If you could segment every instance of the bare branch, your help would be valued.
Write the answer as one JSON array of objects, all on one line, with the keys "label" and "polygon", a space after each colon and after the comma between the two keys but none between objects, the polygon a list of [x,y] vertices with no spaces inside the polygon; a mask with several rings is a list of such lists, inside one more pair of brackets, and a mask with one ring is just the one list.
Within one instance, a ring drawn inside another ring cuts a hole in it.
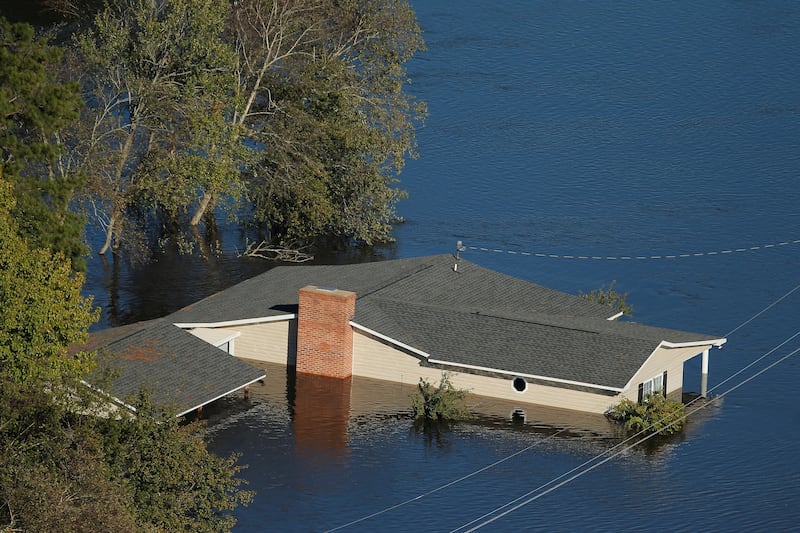
[{"label": "bare branch", "polygon": [[295,248],[272,245],[265,241],[258,243],[249,243],[244,252],[238,257],[254,257],[277,261],[301,263],[313,260],[314,256],[303,251],[306,247]]}]

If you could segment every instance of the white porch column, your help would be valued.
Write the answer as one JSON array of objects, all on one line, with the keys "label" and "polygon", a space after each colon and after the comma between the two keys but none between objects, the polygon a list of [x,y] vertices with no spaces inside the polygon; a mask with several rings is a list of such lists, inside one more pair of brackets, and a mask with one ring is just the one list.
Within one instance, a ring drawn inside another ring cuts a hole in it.
[{"label": "white porch column", "polygon": [[707,395],[708,366],[709,364],[709,350],[705,350],[702,354],[701,387],[700,396],[705,398]]}]

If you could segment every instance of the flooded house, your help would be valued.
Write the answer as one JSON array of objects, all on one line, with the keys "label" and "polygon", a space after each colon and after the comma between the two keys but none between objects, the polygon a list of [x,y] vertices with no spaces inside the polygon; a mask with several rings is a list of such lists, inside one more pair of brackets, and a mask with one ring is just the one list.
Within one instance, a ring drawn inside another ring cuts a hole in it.
[{"label": "flooded house", "polygon": [[[625,397],[637,401],[657,391],[675,399],[681,399],[685,361],[700,356],[705,384],[710,349],[726,342],[722,337],[654,327],[623,320],[609,307],[481,267],[451,254],[431,256],[346,265],[279,266],[151,323],[142,324],[115,350],[124,367],[121,379],[130,386],[157,376],[142,370],[131,380],[127,367],[178,357],[190,361],[203,355],[205,378],[217,386],[202,397],[207,398],[234,391],[264,375],[243,360],[262,361],[296,367],[296,372],[344,379],[354,376],[414,384],[422,377],[436,383],[447,370],[453,384],[476,395],[600,414]],[[172,384],[172,388],[202,389],[200,383]],[[173,354],[147,361],[149,350]],[[107,352],[115,353],[114,344],[106,344]],[[198,404],[200,397],[183,404]]]}]

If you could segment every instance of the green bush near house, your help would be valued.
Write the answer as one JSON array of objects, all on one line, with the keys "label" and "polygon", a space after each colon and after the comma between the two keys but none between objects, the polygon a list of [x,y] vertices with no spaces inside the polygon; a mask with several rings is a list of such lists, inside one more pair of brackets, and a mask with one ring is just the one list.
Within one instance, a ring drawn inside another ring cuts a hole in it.
[{"label": "green bush near house", "polygon": [[679,432],[683,429],[685,422],[685,407],[683,403],[665,398],[662,394],[658,393],[647,396],[640,404],[625,398],[610,410],[608,414],[612,418],[624,424],[628,430],[636,432],[644,432],[648,434],[658,433],[666,435],[671,435]]},{"label": "green bush near house", "polygon": [[420,378],[417,393],[411,396],[415,418],[429,421],[462,420],[471,418],[471,414],[466,407],[465,402],[467,391],[463,389],[458,389],[453,386],[447,372],[443,372],[438,386],[431,383],[424,378]]}]

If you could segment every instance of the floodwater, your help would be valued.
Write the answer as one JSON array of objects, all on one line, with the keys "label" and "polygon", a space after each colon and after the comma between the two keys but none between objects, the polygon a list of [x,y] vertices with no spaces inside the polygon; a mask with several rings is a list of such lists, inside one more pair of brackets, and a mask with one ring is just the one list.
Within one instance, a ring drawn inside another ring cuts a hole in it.
[{"label": "floodwater", "polygon": [[[351,384],[293,377],[280,367],[270,367],[265,385],[253,387],[249,398],[230,398],[208,410],[210,447],[221,453],[240,452],[245,476],[256,495],[251,506],[237,510],[238,531],[408,531],[460,531],[485,524],[487,530],[793,530],[800,520],[800,462],[798,456],[800,409],[793,393],[800,376],[796,351],[800,302],[800,216],[797,174],[800,166],[800,6],[794,1],[737,2],[724,0],[656,2],[519,0],[499,2],[425,0],[414,3],[429,48],[410,64],[411,90],[429,104],[430,116],[418,135],[420,158],[407,164],[401,179],[410,196],[399,208],[407,222],[396,229],[396,245],[319,259],[328,263],[447,253],[462,239],[467,260],[573,294],[616,282],[634,306],[634,319],[647,324],[728,336],[729,343],[711,353],[709,386],[719,400],[693,415],[683,435],[663,443],[628,449],[590,470],[581,466],[622,441],[605,418],[474,399],[477,419],[433,432],[416,431],[409,413],[412,386],[353,379]],[[220,255],[206,258],[166,255],[152,265],[136,269],[91,259],[87,290],[104,309],[103,326],[159,316],[270,267],[267,263],[236,258],[239,235],[223,232]],[[699,362],[692,362],[685,375],[688,389],[699,390]]]}]

